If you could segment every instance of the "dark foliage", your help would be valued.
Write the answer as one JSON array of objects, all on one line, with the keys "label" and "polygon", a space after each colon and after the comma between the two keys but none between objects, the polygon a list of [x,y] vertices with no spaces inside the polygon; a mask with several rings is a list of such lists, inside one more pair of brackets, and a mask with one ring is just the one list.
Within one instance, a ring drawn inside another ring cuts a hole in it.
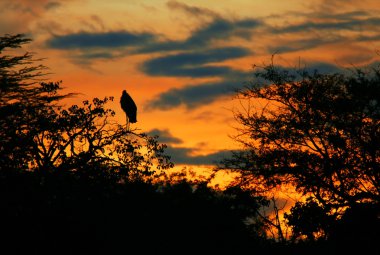
[{"label": "dark foliage", "polygon": [[[243,186],[233,186],[223,191],[209,188],[207,181],[168,178],[165,172],[157,173],[172,167],[169,156],[164,153],[165,145],[157,143],[156,138],[132,131],[111,121],[115,113],[104,106],[113,98],[95,99],[65,108],[59,106],[59,100],[74,94],[60,95],[61,83],[44,82],[45,68],[29,53],[14,56],[3,54],[30,41],[21,35],[8,35],[0,38],[0,252],[7,254],[147,254],[203,254],[279,253],[286,254],[337,254],[361,247],[361,251],[372,248],[379,239],[379,171],[379,112],[378,70],[369,76],[359,71],[355,77],[312,75],[303,72],[300,79],[286,73],[279,73],[271,66],[261,76],[273,82],[273,86],[255,87],[243,92],[243,96],[261,98],[275,102],[274,108],[266,108],[249,116],[237,115],[248,130],[251,138],[259,144],[247,142],[251,149],[226,162],[227,166],[241,173],[242,180],[257,184],[253,193]],[[296,237],[306,235],[309,239],[296,243],[277,243],[265,237],[265,219],[258,217],[258,209],[269,202],[259,192],[284,183],[292,183],[303,193],[312,195],[313,199],[297,204],[287,217]],[[333,213],[344,207],[349,207],[341,218]],[[316,232],[326,233],[327,239],[314,239]],[[248,219],[255,223],[250,225],[244,223]]]},{"label": "dark foliage", "polygon": [[[360,204],[374,205],[379,216],[378,205],[380,201],[380,68],[356,69],[346,73],[324,74],[302,70],[288,71],[272,65],[267,66],[255,73],[257,79],[239,93],[240,98],[249,101],[248,107],[236,114],[236,118],[242,126],[240,135],[235,138],[245,146],[245,150],[224,161],[223,168],[239,173],[238,183],[254,189],[261,194],[272,190],[281,185],[290,185],[303,195],[314,198],[304,203],[297,203],[287,218],[294,231],[294,237],[307,236],[311,241],[321,233],[323,238],[329,237],[327,232],[336,230],[331,221],[338,221],[347,208],[355,208]],[[379,223],[379,218],[372,217],[373,223],[364,221],[368,228]]]},{"label": "dark foliage", "polygon": [[[74,105],[65,109],[58,105],[58,101],[73,94],[62,95],[58,92],[62,89],[60,83],[42,82],[42,76],[47,75],[41,71],[45,69],[42,65],[36,65],[37,60],[29,53],[20,55],[1,55],[0,60],[0,138],[2,142],[0,148],[0,169],[12,169],[44,172],[59,171],[74,171],[79,175],[105,175],[120,181],[135,175],[146,176],[152,174],[154,170],[171,168],[172,164],[164,153],[165,146],[157,143],[155,139],[142,133],[132,132],[110,120],[115,114],[113,110],[105,108],[106,103],[114,98],[110,97],[102,99],[95,98],[91,101],[84,101],[82,106]],[[1,45],[0,53],[7,52],[5,48],[16,48],[30,41],[21,35],[0,37]]]},{"label": "dark foliage", "polygon": [[115,113],[104,105],[113,98],[95,99],[65,108],[59,106],[59,100],[72,95],[60,95],[61,83],[47,83],[43,81],[45,66],[35,65],[37,61],[28,53],[14,56],[2,54],[11,52],[4,49],[17,48],[30,41],[21,35],[0,37],[0,100],[0,226],[0,252],[8,254],[82,254],[175,253],[222,252],[235,253],[249,248],[260,238],[243,223],[247,217],[254,217],[261,200],[247,195],[244,191],[237,188],[223,192],[210,189],[205,182],[191,182],[184,179],[176,183],[171,180],[159,181],[164,172],[156,177],[155,173],[173,167],[169,157],[164,153],[165,145],[159,144],[154,137],[131,131],[111,120]]},{"label": "dark foliage", "polygon": [[302,235],[306,236],[310,240],[314,240],[316,234],[323,237],[326,237],[326,233],[332,232],[332,228],[336,219],[334,216],[330,216],[328,211],[311,198],[308,198],[305,203],[298,202],[292,207],[289,214],[285,214],[285,219],[287,220],[287,224],[292,227],[293,233],[293,238],[296,239]]},{"label": "dark foliage", "polygon": [[60,173],[42,174],[27,172],[20,173],[12,170],[8,172],[1,171],[0,188],[1,203],[0,214],[2,241],[2,249],[9,248],[16,253],[21,252],[51,254],[126,254],[134,252],[141,254],[150,253],[170,253],[227,252],[233,254],[251,248],[255,241],[242,221],[242,214],[246,214],[242,208],[231,209],[231,205],[239,202],[239,197],[232,199],[228,195],[216,192],[202,184],[195,189],[188,183],[184,182],[162,186],[139,181],[132,181],[125,184],[117,184],[105,178],[94,181],[87,178],[78,178],[76,174]]}]

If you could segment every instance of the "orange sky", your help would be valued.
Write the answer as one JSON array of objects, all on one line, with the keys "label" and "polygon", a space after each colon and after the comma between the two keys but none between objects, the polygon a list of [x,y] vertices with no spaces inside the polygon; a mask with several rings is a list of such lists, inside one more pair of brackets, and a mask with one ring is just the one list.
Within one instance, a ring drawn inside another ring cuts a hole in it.
[{"label": "orange sky", "polygon": [[110,106],[116,111],[119,122],[124,123],[125,119],[118,102],[122,90],[126,88],[138,106],[138,122],[132,126],[148,133],[153,130],[161,136],[161,141],[168,144],[175,163],[190,165],[210,164],[221,155],[228,155],[228,151],[240,147],[228,136],[236,134],[232,110],[240,105],[234,98],[234,90],[250,79],[250,72],[253,64],[269,63],[272,54],[276,53],[275,63],[286,68],[298,65],[300,58],[302,65],[312,68],[316,67],[327,72],[351,65],[359,66],[376,63],[379,56],[376,52],[380,50],[380,4],[378,0],[361,1],[341,0],[282,1],[270,0],[213,0],[209,1],[151,0],[64,0],[60,1],[38,0],[1,0],[0,5],[0,33],[25,33],[34,40],[27,48],[46,60],[42,62],[52,70],[51,81],[61,80],[68,91],[82,93],[68,103],[76,103],[95,97],[113,96],[117,99]]}]

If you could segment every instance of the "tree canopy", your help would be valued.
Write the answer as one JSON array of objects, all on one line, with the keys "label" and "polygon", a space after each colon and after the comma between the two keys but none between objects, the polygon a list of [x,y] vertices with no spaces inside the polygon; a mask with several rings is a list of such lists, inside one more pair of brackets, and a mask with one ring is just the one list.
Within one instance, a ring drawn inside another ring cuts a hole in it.
[{"label": "tree canopy", "polygon": [[87,174],[103,174],[107,172],[107,176],[122,179],[132,174],[149,175],[157,169],[165,169],[173,167],[168,156],[164,154],[165,145],[159,144],[154,137],[150,137],[143,133],[131,132],[111,119],[115,114],[113,110],[106,108],[106,103],[114,98],[109,96],[103,99],[96,98],[91,101],[85,100],[81,106],[75,105],[64,108],[58,104],[60,100],[75,94],[60,94],[61,82],[44,82],[46,67],[38,63],[40,59],[35,59],[31,53],[26,53],[19,55],[5,55],[8,49],[17,48],[31,41],[22,35],[8,35],[1,38],[0,79],[1,88],[0,93],[1,104],[0,109],[0,137],[2,141],[0,149],[1,157],[0,168],[14,168],[20,170],[45,171],[66,171]]},{"label": "tree canopy", "polygon": [[132,252],[177,253],[202,250],[206,252],[242,251],[258,240],[263,233],[249,231],[254,228],[245,224],[246,218],[255,218],[257,208],[266,201],[261,197],[253,197],[237,187],[223,191],[210,188],[207,180],[190,181],[184,176],[178,179],[164,172],[174,166],[165,152],[165,145],[158,143],[156,138],[118,124],[114,118],[115,112],[106,105],[112,98],[84,100],[82,104],[64,107],[59,100],[76,94],[61,94],[61,82],[46,82],[47,70],[31,53],[19,54],[14,50],[31,41],[22,35],[6,35],[0,39],[0,196],[1,249],[11,249],[12,253],[67,254],[115,254]]},{"label": "tree canopy", "polygon": [[[288,216],[288,223],[300,223],[299,208],[305,209],[304,214],[311,210],[315,212],[336,213],[343,212],[345,208],[364,203],[380,205],[380,71],[379,67],[371,67],[364,69],[353,69],[340,73],[325,74],[305,69],[288,70],[271,64],[260,68],[256,67],[254,80],[238,93],[239,99],[247,103],[247,107],[236,113],[236,119],[241,125],[237,138],[244,146],[244,150],[236,153],[232,158],[224,160],[222,168],[239,173],[238,183],[262,193],[275,189],[279,185],[290,185],[306,197],[313,197],[308,203],[297,204],[293,211],[293,217]],[[311,237],[311,227],[315,233],[319,227],[315,225],[304,228],[304,233]],[[321,210],[315,206],[322,206]],[[299,233],[299,229],[293,229]]]}]

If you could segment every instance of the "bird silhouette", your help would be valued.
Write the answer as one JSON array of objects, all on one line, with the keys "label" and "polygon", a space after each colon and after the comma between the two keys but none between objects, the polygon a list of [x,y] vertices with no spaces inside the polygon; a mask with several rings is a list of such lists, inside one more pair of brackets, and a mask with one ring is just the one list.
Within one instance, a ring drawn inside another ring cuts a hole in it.
[{"label": "bird silhouette", "polygon": [[127,90],[123,90],[120,100],[121,107],[126,114],[126,121],[127,130],[129,130],[129,127],[130,123],[136,123],[137,121],[136,117],[137,113],[137,107],[134,101],[130,95],[125,91]]}]

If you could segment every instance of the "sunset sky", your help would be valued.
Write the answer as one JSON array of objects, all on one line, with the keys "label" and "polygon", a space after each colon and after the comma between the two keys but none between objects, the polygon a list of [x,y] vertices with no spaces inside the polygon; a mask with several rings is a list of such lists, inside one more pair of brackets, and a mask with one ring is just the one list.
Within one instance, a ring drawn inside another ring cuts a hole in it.
[{"label": "sunset sky", "polygon": [[178,165],[209,165],[240,146],[229,137],[236,135],[237,124],[233,117],[233,111],[239,108],[240,104],[234,97],[236,90],[252,79],[252,66],[271,62],[271,56],[275,53],[275,64],[288,68],[300,65],[311,69],[316,68],[324,72],[334,72],[346,67],[375,64],[379,61],[380,41],[380,0],[324,0],[201,0],[67,0],[63,1],[35,0],[0,0],[0,34],[24,33],[34,41],[24,48],[35,53],[37,58],[46,58],[42,63],[50,68],[49,80],[62,82],[67,91],[80,93],[67,103],[76,103],[96,97],[115,96],[115,101],[108,106],[115,110],[119,123],[125,123],[125,116],[118,104],[122,90],[126,89],[134,99],[138,107],[137,123],[131,126],[145,132],[160,135],[160,141],[169,145],[169,154]]}]

